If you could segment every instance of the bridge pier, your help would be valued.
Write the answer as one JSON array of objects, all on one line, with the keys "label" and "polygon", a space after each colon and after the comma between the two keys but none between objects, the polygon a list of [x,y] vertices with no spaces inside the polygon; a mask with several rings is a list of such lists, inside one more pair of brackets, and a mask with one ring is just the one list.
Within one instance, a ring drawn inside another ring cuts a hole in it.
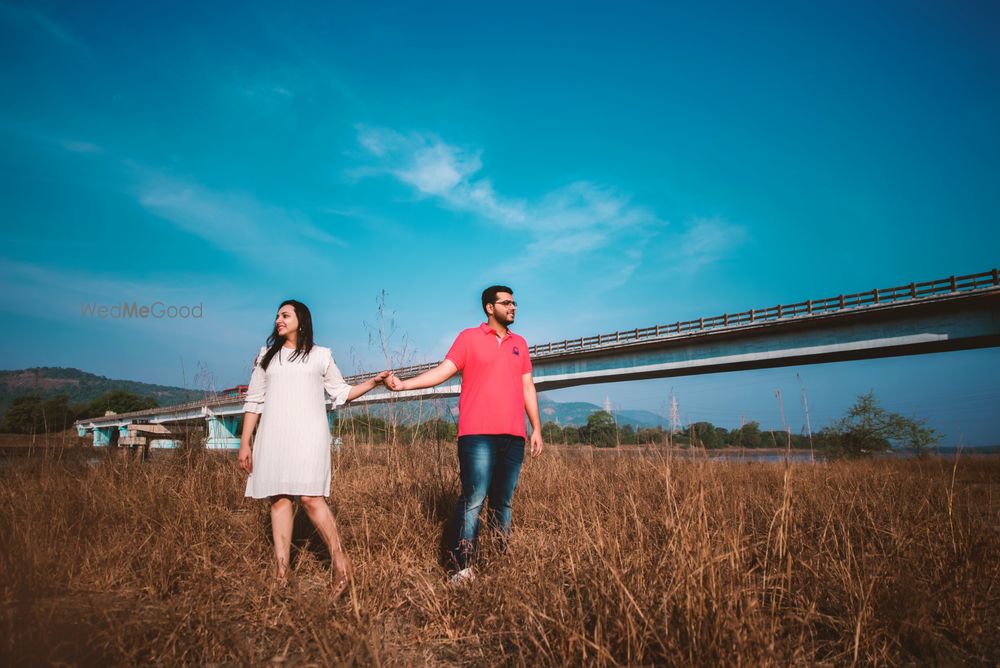
[{"label": "bridge pier", "polygon": [[212,415],[207,418],[208,436],[206,443],[206,449],[238,449],[240,444],[239,434],[241,429],[242,415],[230,415],[220,416]]},{"label": "bridge pier", "polygon": [[[121,438],[128,436],[128,429],[127,425],[112,425],[110,426],[95,426],[93,429],[93,445],[97,447],[105,447],[103,446],[117,447]],[[86,428],[78,427],[78,434],[85,436],[86,432]]]}]

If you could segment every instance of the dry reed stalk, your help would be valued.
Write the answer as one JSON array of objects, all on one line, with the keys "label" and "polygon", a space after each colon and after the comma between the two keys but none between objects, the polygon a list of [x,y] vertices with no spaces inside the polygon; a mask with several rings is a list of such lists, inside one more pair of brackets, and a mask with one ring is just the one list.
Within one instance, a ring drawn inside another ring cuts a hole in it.
[{"label": "dry reed stalk", "polygon": [[991,459],[843,462],[813,465],[678,460],[658,454],[582,456],[552,454],[526,465],[515,501],[515,530],[506,554],[484,535],[478,580],[468,589],[449,588],[442,565],[441,537],[458,493],[454,459],[441,457],[431,441],[391,450],[345,434],[330,501],[357,573],[351,596],[337,605],[328,602],[329,559],[301,513],[297,514],[293,582],[286,591],[271,587],[267,505],[242,498],[242,476],[231,459],[208,452],[193,456],[159,452],[144,466],[120,454],[91,466],[82,455],[2,462],[0,492],[0,658],[5,663],[319,663],[495,665],[629,664],[758,665],[833,663],[997,663],[1000,620],[999,462]]}]

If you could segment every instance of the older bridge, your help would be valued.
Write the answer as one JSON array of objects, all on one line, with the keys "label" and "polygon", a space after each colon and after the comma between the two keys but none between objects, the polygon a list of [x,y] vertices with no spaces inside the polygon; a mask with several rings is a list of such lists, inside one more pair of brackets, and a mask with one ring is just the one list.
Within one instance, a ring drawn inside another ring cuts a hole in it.
[{"label": "older bridge", "polygon": [[[588,384],[927,353],[1000,346],[1000,276],[995,268],[987,272],[793,303],[531,346],[535,383],[540,391]],[[80,436],[93,433],[95,445],[159,438],[170,441],[170,426],[205,422],[209,448],[237,448],[243,406],[241,396],[222,396],[186,404],[82,420],[76,423]],[[456,377],[439,387],[393,394],[381,387],[352,403],[356,404],[458,396],[461,378]],[[405,379],[437,365],[433,363],[402,368],[396,372]],[[370,373],[346,377],[353,384],[365,379]],[[153,431],[148,425],[162,425]]]}]

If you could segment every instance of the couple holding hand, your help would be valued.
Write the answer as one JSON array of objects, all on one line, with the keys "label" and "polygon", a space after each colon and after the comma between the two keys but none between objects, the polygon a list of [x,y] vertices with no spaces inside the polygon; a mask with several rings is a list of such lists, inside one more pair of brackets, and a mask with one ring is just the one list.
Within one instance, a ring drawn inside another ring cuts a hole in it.
[{"label": "couple holding hand", "polygon": [[351,565],[341,546],[336,524],[325,498],[331,491],[330,433],[326,410],[327,393],[335,406],[354,400],[381,384],[396,392],[433,387],[462,372],[457,447],[462,491],[456,509],[458,532],[451,549],[455,583],[473,579],[472,566],[481,508],[489,497],[488,520],[506,542],[510,530],[511,504],[524,456],[526,435],[524,417],[526,413],[531,424],[530,451],[534,458],[542,452],[543,441],[528,345],[522,337],[509,330],[517,311],[511,287],[493,285],[482,292],[482,305],[488,322],[461,332],[438,367],[404,381],[386,370],[357,385],[348,385],[334,362],[330,349],[314,345],[311,313],[303,303],[290,299],[279,306],[273,331],[255,361],[245,400],[239,464],[248,474],[246,497],[269,498],[278,583],[286,583],[294,512],[292,498],[297,497],[329,549],[334,569],[333,596],[340,596],[350,584]]}]

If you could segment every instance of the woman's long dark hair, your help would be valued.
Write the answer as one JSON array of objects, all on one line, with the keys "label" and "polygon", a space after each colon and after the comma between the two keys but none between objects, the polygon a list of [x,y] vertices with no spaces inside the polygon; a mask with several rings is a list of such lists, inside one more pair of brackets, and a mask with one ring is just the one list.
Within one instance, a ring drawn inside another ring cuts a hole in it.
[{"label": "woman's long dark hair", "polygon": [[[288,359],[294,360],[307,356],[314,346],[313,329],[311,313],[306,305],[296,300],[286,300],[279,305],[279,310],[286,305],[290,305],[294,308],[298,321],[299,326],[294,353]],[[267,340],[268,349],[261,360],[261,367],[266,370],[270,362],[286,341],[286,337],[278,334],[277,326],[276,324]]]}]

